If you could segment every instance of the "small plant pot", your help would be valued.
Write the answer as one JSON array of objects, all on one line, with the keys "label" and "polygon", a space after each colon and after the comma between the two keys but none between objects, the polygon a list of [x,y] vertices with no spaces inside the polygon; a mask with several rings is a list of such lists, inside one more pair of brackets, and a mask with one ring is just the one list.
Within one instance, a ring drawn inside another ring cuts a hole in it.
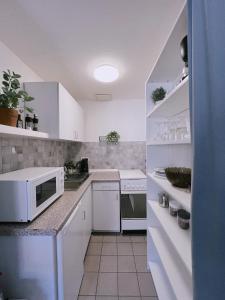
[{"label": "small plant pot", "polygon": [[178,210],[182,207],[175,201],[173,200],[169,202],[169,211],[170,215],[176,217],[178,213]]},{"label": "small plant pot", "polygon": [[179,209],[177,215],[178,224],[180,227],[181,228],[185,230],[189,229],[190,225],[190,213],[186,211],[183,209]]},{"label": "small plant pot", "polygon": [[16,109],[8,108],[0,108],[0,124],[9,126],[16,127],[18,116],[18,111]]}]

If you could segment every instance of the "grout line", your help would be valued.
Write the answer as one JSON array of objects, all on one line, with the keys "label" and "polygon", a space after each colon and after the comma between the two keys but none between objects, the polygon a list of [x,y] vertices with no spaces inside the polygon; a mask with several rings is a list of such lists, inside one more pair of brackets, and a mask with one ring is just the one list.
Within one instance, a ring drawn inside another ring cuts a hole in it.
[{"label": "grout line", "polygon": [[[137,281],[139,290],[140,297],[142,297],[141,292],[139,281],[138,275],[136,262],[135,259],[135,254],[134,256],[134,260],[136,272]],[[133,242],[132,244],[132,249],[134,255],[133,246]]]}]

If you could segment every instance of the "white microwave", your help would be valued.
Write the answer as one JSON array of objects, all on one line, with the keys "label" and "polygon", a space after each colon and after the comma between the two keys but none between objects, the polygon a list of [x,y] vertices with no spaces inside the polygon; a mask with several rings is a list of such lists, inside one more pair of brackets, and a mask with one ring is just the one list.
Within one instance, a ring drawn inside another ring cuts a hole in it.
[{"label": "white microwave", "polygon": [[64,193],[64,171],[62,167],[33,167],[19,170],[3,174],[0,175],[0,222],[26,222],[31,221],[35,218],[53,202]]}]

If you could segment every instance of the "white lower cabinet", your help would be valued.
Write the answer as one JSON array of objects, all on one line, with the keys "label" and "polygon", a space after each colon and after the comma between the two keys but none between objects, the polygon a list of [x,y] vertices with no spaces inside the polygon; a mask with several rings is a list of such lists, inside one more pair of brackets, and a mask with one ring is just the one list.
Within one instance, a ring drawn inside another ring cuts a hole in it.
[{"label": "white lower cabinet", "polygon": [[119,183],[115,182],[101,182],[93,183],[93,231],[105,231],[120,232],[120,200]]},{"label": "white lower cabinet", "polygon": [[58,294],[59,300],[66,300],[75,299],[79,292],[80,284],[82,279],[83,273],[83,247],[81,247],[82,243],[83,235],[82,236],[83,224],[82,205],[80,202],[77,207],[64,227],[60,232],[57,237],[57,253],[58,275]]},{"label": "white lower cabinet", "polygon": [[93,184],[93,195],[91,184],[82,196],[77,206],[72,213],[66,223],[56,236],[51,235],[11,236],[0,236],[0,272],[3,273],[3,290],[5,298],[22,298],[32,300],[42,299],[49,300],[76,300],[78,295],[84,270],[84,259],[92,230],[101,231],[120,231],[120,203],[119,182],[99,182]]},{"label": "white lower cabinet", "polygon": [[92,230],[92,191],[91,186],[90,186],[83,196],[82,199],[82,210],[84,222],[83,231],[83,247],[84,251],[83,252],[84,256],[85,256],[87,248],[91,234]]},{"label": "white lower cabinet", "polygon": [[57,254],[58,276],[58,300],[69,300],[74,299],[78,296],[81,283],[83,275],[83,263],[91,232],[92,217],[91,208],[92,201],[91,196],[91,187],[89,187],[82,197],[78,205],[72,214],[67,222],[57,236]]},{"label": "white lower cabinet", "polygon": [[35,300],[39,299],[50,300],[74,300],[77,298],[83,275],[83,264],[86,251],[91,233],[92,225],[92,191],[90,185],[81,198],[79,203],[72,213],[66,223],[56,236],[47,235],[7,236],[0,236],[0,272],[2,272],[2,284],[5,298],[24,299]]}]

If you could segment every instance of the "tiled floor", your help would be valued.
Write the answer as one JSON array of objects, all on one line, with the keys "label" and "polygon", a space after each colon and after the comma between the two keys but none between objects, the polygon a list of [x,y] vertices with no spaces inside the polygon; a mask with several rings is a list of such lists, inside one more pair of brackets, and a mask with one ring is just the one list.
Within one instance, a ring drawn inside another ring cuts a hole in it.
[{"label": "tiled floor", "polygon": [[80,290],[79,300],[157,300],[157,297],[152,278],[146,267],[146,237],[144,236],[100,235],[92,235],[85,260],[85,272]]}]

